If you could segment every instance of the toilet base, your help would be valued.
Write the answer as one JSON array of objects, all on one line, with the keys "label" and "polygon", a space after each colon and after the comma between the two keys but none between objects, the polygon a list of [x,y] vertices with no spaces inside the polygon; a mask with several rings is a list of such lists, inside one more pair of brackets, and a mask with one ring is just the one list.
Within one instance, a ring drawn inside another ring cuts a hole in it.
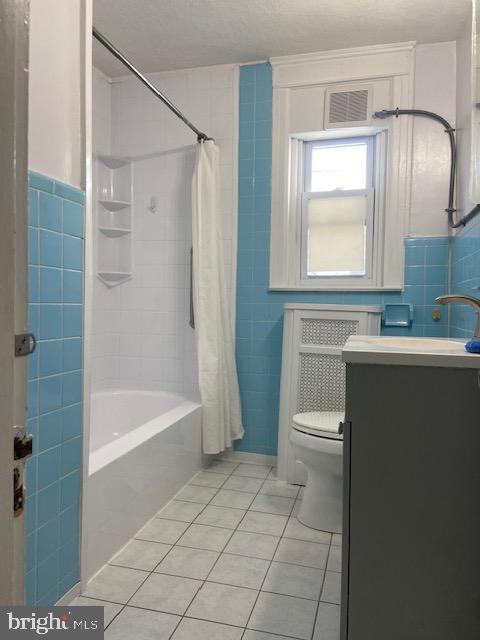
[{"label": "toilet base", "polygon": [[299,512],[296,518],[303,524],[311,528],[334,533],[342,533],[342,507],[343,503],[342,492],[343,488],[342,465],[343,441],[318,437],[291,429],[290,439],[295,455],[296,460],[302,462],[307,471],[307,480]]},{"label": "toilet base", "polygon": [[342,532],[342,480],[341,476],[327,478],[323,475],[314,474],[307,469],[308,473],[308,477],[297,519],[304,525],[314,529],[341,534]]}]

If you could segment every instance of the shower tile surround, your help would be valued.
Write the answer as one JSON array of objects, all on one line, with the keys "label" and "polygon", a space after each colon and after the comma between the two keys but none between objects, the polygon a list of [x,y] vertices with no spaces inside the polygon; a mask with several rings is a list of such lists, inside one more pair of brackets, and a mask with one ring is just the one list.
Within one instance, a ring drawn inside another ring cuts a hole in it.
[{"label": "shower tile surround", "polygon": [[37,339],[37,349],[29,359],[28,408],[27,431],[34,435],[34,455],[27,461],[26,472],[27,501],[26,508],[26,532],[25,599],[27,604],[52,605],[79,580],[79,511],[81,479],[82,435],[82,364],[84,195],[82,191],[34,172],[29,172],[29,278],[28,324]]},{"label": "shower tile surround", "polygon": [[[191,245],[190,186],[194,160],[195,136],[134,78],[111,82],[94,69],[93,152],[125,156],[133,159],[134,191],[133,223],[134,269],[132,280],[110,289],[94,277],[94,303],[92,349],[92,391],[110,388],[140,388],[178,393],[194,400],[198,397],[194,335],[189,326],[189,250]],[[198,126],[214,137],[220,149],[222,235],[225,243],[225,264],[227,282],[231,282],[232,243],[235,202],[236,147],[233,143],[236,130],[237,107],[235,69],[232,65],[183,71],[149,74],[149,79],[168,95]],[[149,211],[154,197],[157,211]]]},{"label": "shower tile surround", "polygon": [[[272,110],[272,74],[270,64],[246,65],[240,67],[238,233],[237,284],[237,321],[236,325],[237,359],[245,435],[244,439],[236,442],[235,448],[240,451],[276,455],[283,324],[283,304],[288,303],[374,304],[402,302],[411,303],[415,309],[411,328],[383,328],[382,335],[399,335],[444,337],[448,335],[448,314],[445,309],[434,305],[434,299],[447,291],[449,237],[414,237],[405,239],[405,291],[396,293],[318,292],[281,292],[269,291],[270,192]],[[440,321],[432,321],[432,311],[438,308],[443,313]]]},{"label": "shower tile surround", "polygon": [[[133,637],[143,640],[151,637],[155,628],[157,637],[167,640],[184,640],[188,638],[233,640],[289,637],[306,640],[338,637],[340,600],[341,536],[306,528],[295,518],[301,499],[301,488],[277,481],[272,467],[260,465],[214,462],[206,472],[201,472],[161,511],[135,537],[88,585],[84,593],[71,604],[105,606],[106,638]],[[239,508],[216,506],[220,495],[230,493]],[[227,489],[233,482],[237,490]],[[253,479],[257,483],[254,489],[250,483]],[[136,626],[142,619],[142,629]]]}]

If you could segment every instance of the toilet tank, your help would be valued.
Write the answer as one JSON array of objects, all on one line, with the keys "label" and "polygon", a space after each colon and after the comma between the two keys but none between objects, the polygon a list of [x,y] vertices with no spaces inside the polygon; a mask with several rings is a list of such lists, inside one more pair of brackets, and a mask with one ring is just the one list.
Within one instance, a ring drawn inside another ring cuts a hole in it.
[{"label": "toilet tank", "polygon": [[304,467],[300,462],[295,461],[289,438],[293,415],[297,413],[309,411],[343,411],[345,406],[345,365],[341,361],[342,348],[350,335],[379,335],[380,331],[382,310],[381,306],[345,305],[286,304],[284,308],[284,319],[278,445],[277,472],[279,479],[295,484],[305,484],[306,474]]}]

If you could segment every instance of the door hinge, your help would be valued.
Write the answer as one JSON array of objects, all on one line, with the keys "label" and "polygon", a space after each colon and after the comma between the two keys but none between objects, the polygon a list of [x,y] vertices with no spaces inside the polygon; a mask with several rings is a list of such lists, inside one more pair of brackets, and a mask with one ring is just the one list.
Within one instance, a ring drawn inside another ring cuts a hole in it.
[{"label": "door hinge", "polygon": [[13,504],[14,516],[18,516],[22,513],[24,509],[25,495],[22,478],[19,469],[14,468],[14,502]]},{"label": "door hinge", "polygon": [[32,435],[25,435],[21,436],[15,436],[14,441],[14,460],[19,460],[24,459],[31,456],[33,452],[33,439]]},{"label": "door hinge", "polygon": [[36,345],[36,339],[33,333],[21,333],[15,335],[15,357],[27,356],[31,354],[35,351]]}]

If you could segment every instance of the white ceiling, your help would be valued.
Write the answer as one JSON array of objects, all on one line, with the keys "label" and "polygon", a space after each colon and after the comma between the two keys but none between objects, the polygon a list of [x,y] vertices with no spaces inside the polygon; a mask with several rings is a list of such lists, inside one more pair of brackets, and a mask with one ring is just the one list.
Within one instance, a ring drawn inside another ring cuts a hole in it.
[{"label": "white ceiling", "polygon": [[[366,45],[415,40],[420,44],[457,39],[470,13],[471,0],[94,0],[94,24],[109,39],[141,70],[148,72],[230,63],[259,61],[275,56]],[[125,68],[96,42],[94,48],[94,63],[111,77],[125,75]]]}]

